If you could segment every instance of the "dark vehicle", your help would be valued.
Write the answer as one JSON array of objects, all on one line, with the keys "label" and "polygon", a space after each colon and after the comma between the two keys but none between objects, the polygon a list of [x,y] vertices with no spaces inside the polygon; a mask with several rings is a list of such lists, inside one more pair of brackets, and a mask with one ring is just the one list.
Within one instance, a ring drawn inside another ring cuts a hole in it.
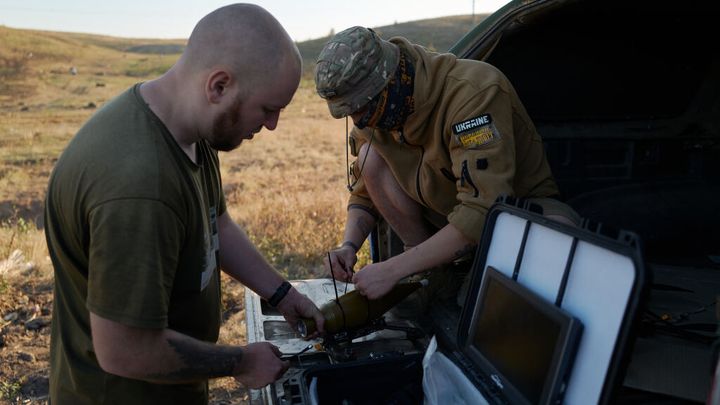
[{"label": "dark vehicle", "polygon": [[[716,303],[720,294],[720,49],[711,38],[720,38],[720,4],[714,1],[617,0],[535,1],[513,1],[484,20],[449,50],[460,57],[485,61],[498,67],[509,77],[543,138],[551,168],[565,200],[585,218],[611,229],[626,229],[638,235],[646,281],[643,295],[618,367],[612,395],[601,402],[626,403],[694,403],[708,401],[713,372],[717,365],[718,320]],[[431,334],[457,328],[461,307],[436,305],[447,310],[432,312],[428,325],[406,324],[389,313],[385,321],[396,326],[358,338],[359,349],[350,360],[341,353],[309,351],[294,357],[290,371],[279,382],[252,395],[252,402],[283,404],[310,403],[302,373],[313,367],[336,383],[338,390],[353,391],[368,401],[386,390],[400,389],[407,403],[422,402],[421,368],[417,366]],[[248,340],[270,340],[287,353],[297,353],[309,347],[286,323],[253,293],[247,296]],[[335,297],[332,280],[305,280],[294,283],[320,304]],[[381,260],[398,252],[391,231],[380,227],[373,235],[373,260]],[[424,337],[406,338],[419,329],[427,333]]]}]

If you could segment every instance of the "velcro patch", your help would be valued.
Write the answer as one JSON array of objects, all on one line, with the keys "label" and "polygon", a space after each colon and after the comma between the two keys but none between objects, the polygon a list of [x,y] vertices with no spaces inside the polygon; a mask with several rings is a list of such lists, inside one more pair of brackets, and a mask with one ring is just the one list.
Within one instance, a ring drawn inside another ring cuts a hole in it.
[{"label": "velcro patch", "polygon": [[484,114],[477,117],[466,120],[452,125],[453,133],[464,148],[477,148],[483,146],[500,139],[500,135],[494,125],[490,114]]}]

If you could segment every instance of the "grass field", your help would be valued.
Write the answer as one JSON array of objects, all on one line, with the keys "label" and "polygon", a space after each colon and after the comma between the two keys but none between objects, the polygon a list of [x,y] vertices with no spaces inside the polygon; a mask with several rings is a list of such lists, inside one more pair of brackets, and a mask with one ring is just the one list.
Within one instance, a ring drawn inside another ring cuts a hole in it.
[{"label": "grass field", "polygon": [[[161,74],[176,60],[185,41],[134,40],[78,34],[17,30],[0,26],[0,403],[47,403],[49,327],[52,307],[52,269],[44,239],[42,217],[43,201],[48,178],[54,163],[68,141],[87,118],[100,106],[132,84]],[[324,277],[321,261],[326,251],[340,242],[344,223],[346,199],[344,141],[345,121],[331,119],[323,101],[315,95],[312,80],[306,74],[293,101],[285,110],[275,132],[265,130],[233,152],[221,154],[223,184],[229,211],[272,265],[290,279]],[[245,342],[243,287],[226,279],[223,295],[224,320],[220,341],[233,344]],[[212,383],[211,402],[215,404],[244,403],[248,394],[231,379],[220,379]],[[470,24],[469,20],[459,27],[454,38],[432,39],[430,46],[447,49]],[[318,40],[298,45],[303,53],[312,53]],[[386,29],[394,35],[400,34],[398,25]],[[359,261],[366,262],[368,254],[364,248]]]}]

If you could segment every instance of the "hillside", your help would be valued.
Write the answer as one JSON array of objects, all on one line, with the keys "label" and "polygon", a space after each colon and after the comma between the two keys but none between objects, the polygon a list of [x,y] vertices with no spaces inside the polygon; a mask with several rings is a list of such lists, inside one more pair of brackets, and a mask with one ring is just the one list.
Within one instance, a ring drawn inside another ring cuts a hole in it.
[{"label": "hillside", "polygon": [[0,93],[0,109],[11,108],[13,103],[22,103],[28,108],[35,106],[57,107],[61,108],[83,104],[104,102],[113,92],[102,90],[121,87],[148,75],[159,75],[168,69],[177,59],[177,54],[170,55],[159,53],[149,55],[127,51],[134,47],[147,46],[176,47],[179,41],[172,42],[155,40],[130,40],[92,35],[12,29],[0,26]]},{"label": "hillside", "polygon": [[[402,36],[414,43],[422,45],[431,50],[442,52],[446,51],[460,39],[466,32],[488,15],[479,15],[474,17],[469,15],[463,15],[413,21],[373,28],[382,38],[387,39],[397,36]],[[297,44],[303,58],[306,73],[311,70],[314,66],[317,57],[325,43],[329,40],[330,36],[301,42]]]},{"label": "hillside", "polygon": [[[134,78],[161,74],[175,61],[184,48],[185,40],[129,39],[87,34],[13,29],[0,25],[0,104],[7,102],[10,95],[14,99],[35,94],[45,89],[45,85],[62,87],[57,78],[68,73],[74,67],[74,71],[102,78],[99,82],[106,82],[122,76]],[[465,33],[484,17],[464,15],[405,22],[374,28],[383,38],[403,36],[432,50],[446,51]],[[329,40],[328,36],[298,43],[298,47],[303,57],[306,72],[310,72],[322,47]],[[18,79],[27,77],[33,75],[40,80],[36,83]]]}]

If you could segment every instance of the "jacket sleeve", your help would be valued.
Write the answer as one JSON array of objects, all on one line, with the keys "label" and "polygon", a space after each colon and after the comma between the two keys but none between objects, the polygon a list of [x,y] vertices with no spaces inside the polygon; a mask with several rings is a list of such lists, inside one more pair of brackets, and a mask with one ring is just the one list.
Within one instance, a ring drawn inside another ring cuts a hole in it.
[{"label": "jacket sleeve", "polygon": [[468,100],[462,100],[454,113],[448,115],[450,118],[444,128],[445,136],[449,138],[449,146],[454,175],[458,178],[457,185],[457,204],[448,216],[448,221],[452,224],[464,235],[472,240],[479,241],[481,237],[487,212],[498,196],[502,194],[512,195],[516,164],[515,142],[514,113],[510,95],[497,84],[476,93]]}]

